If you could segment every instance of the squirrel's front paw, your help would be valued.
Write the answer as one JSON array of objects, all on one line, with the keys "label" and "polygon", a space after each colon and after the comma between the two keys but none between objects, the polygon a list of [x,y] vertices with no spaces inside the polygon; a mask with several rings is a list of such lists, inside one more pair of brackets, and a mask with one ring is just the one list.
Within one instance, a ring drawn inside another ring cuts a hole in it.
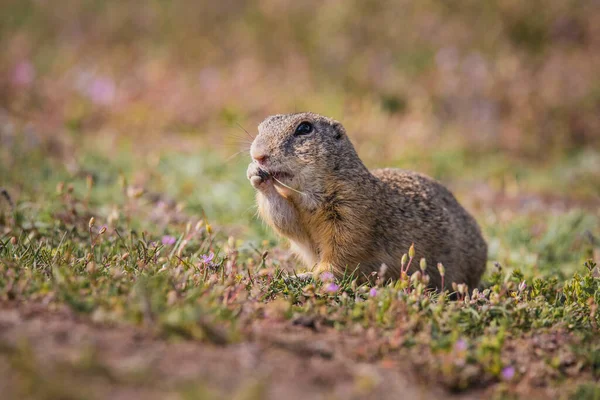
[{"label": "squirrel's front paw", "polygon": [[250,181],[254,188],[261,189],[267,181],[269,177],[268,173],[262,169],[261,169],[259,165],[253,162],[249,164],[247,171],[247,177]]}]

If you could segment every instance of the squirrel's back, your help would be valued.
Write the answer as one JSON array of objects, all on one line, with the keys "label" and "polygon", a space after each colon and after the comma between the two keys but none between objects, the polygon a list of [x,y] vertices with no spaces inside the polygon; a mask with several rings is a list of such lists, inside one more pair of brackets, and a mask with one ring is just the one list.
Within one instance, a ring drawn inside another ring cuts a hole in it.
[{"label": "squirrel's back", "polygon": [[460,205],[452,193],[437,181],[423,174],[399,169],[385,168],[370,171],[381,182],[383,194],[379,197],[382,204],[380,210],[380,225],[377,234],[384,238],[380,242],[388,253],[397,254],[397,246],[404,247],[403,251],[414,242],[417,255],[416,258],[425,257],[429,265],[427,272],[435,282],[440,278],[435,264],[441,262],[446,267],[446,282],[465,282],[472,288],[476,287],[484,271],[487,258],[487,245],[474,218]]}]

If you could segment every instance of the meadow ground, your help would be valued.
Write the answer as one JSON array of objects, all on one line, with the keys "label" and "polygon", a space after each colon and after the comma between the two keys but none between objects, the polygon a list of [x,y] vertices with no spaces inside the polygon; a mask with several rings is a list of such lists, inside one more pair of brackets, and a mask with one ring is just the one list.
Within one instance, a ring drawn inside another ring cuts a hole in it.
[{"label": "meadow ground", "polygon": [[[517,1],[505,0],[447,2],[310,0],[133,2],[5,0],[0,18],[0,257],[0,398],[27,399],[171,398],[175,399],[350,398],[541,398],[599,399],[600,209],[600,9],[596,0]],[[344,124],[362,159],[371,168],[387,166],[414,169],[442,180],[477,219],[489,244],[489,260],[481,289],[458,289],[457,300],[427,292],[418,279],[358,285],[350,275],[337,282],[284,280],[285,273],[299,267],[281,242],[255,218],[253,191],[245,177],[248,145],[258,123],[269,114],[308,110],[334,117]]]},{"label": "meadow ground", "polygon": [[[51,156],[42,142],[25,143],[22,136],[14,136],[10,149],[3,148],[2,174],[7,195],[3,199],[0,280],[1,388],[13,398],[166,398],[267,398],[314,398],[397,398],[398,392],[414,398],[452,397],[465,398],[527,396],[537,398],[595,398],[600,356],[597,305],[600,300],[600,282],[594,262],[600,252],[598,203],[591,197],[560,192],[556,183],[545,191],[523,190],[530,178],[526,176],[514,188],[497,189],[473,177],[479,166],[466,167],[460,179],[448,182],[462,202],[477,215],[490,246],[490,260],[482,289],[460,295],[457,301],[426,292],[418,281],[357,286],[351,276],[339,282],[286,282],[284,271],[300,267],[255,218],[251,190],[244,173],[247,155],[229,161],[202,151],[202,146],[191,140],[185,152],[163,144],[150,155],[127,150],[124,144],[103,148],[106,138],[90,138],[69,158]],[[587,165],[600,163],[600,155],[589,151],[555,168],[585,177]],[[539,183],[544,172],[530,168],[531,179]],[[594,174],[578,184],[596,185]]]}]

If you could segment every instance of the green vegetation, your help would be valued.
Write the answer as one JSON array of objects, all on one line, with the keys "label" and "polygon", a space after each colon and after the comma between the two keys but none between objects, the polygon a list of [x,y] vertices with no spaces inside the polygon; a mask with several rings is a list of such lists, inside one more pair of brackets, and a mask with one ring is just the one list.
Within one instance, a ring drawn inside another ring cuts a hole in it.
[{"label": "green vegetation", "polygon": [[[422,378],[434,380],[449,390],[490,389],[498,395],[514,392],[514,383],[534,375],[542,385],[566,385],[563,392],[590,393],[589,386],[574,387],[576,382],[594,382],[600,371],[600,341],[598,337],[600,283],[598,268],[591,258],[598,254],[599,214],[582,209],[561,211],[545,207],[513,213],[501,205],[498,212],[484,206],[477,214],[490,245],[490,263],[483,287],[473,291],[457,286],[456,299],[426,291],[422,280],[433,265],[426,265],[422,276],[391,283],[380,277],[375,285],[358,285],[351,275],[336,283],[326,276],[309,283],[286,279],[288,269],[299,265],[282,255],[273,239],[254,218],[251,189],[243,174],[244,161],[227,164],[215,156],[178,157],[166,150],[159,158],[150,157],[151,166],[122,154],[113,154],[111,160],[94,150],[82,149],[77,158],[77,171],[67,171],[63,164],[34,150],[1,166],[6,186],[21,191],[12,208],[5,199],[2,217],[4,228],[0,244],[0,297],[5,301],[20,303],[39,302],[66,306],[98,323],[115,324],[127,323],[149,329],[158,336],[226,345],[256,340],[261,325],[273,320],[340,331],[342,335],[367,337],[360,347],[348,350],[352,359],[374,362],[406,356]],[[132,176],[144,172],[150,176],[147,186],[132,184]],[[537,340],[546,337],[555,344],[548,348]],[[322,356],[331,357],[333,349],[321,349]]]}]

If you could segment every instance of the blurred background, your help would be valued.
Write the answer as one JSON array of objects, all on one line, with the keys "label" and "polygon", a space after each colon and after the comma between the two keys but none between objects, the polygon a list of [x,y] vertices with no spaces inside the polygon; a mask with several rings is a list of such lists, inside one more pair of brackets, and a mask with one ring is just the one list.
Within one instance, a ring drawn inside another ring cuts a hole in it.
[{"label": "blurred background", "polygon": [[[163,165],[165,170],[189,175],[189,182],[171,192],[178,197],[203,190],[203,168],[193,166],[194,157],[212,157],[214,170],[233,169],[243,185],[249,138],[240,126],[253,135],[259,122],[269,114],[309,110],[336,118],[343,123],[368,166],[396,166],[422,170],[460,190],[462,184],[486,203],[498,193],[534,193],[548,199],[564,196],[586,203],[598,201],[600,186],[600,4],[597,0],[383,1],[361,0],[294,1],[290,0],[242,1],[181,1],[3,0],[0,32],[0,114],[3,145],[21,140],[21,148],[3,156],[16,158],[30,146],[40,146],[48,157],[66,160],[67,165],[76,170],[81,148],[92,145],[112,159],[125,152],[129,163],[138,152],[148,166]],[[179,161],[165,164],[163,156],[169,148],[177,152]]]}]

